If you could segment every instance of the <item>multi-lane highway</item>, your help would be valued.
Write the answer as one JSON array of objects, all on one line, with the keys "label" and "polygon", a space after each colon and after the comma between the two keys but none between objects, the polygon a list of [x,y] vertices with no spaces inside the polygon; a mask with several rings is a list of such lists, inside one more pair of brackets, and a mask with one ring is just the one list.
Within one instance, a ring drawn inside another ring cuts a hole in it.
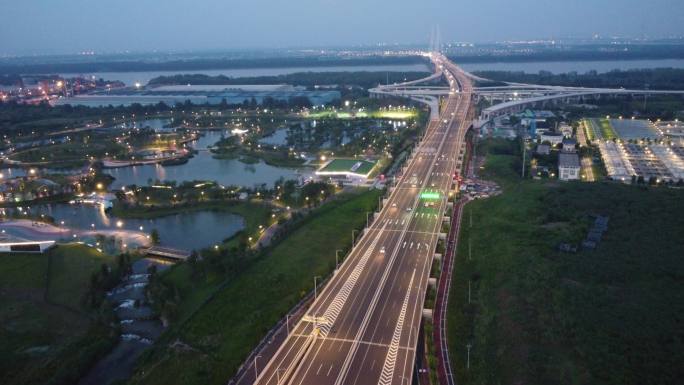
[{"label": "multi-lane highway", "polygon": [[449,82],[453,90],[443,103],[439,119],[432,121],[379,214],[324,289],[260,373],[255,383],[261,385],[290,384],[294,385],[387,384],[407,384],[411,382],[416,347],[424,300],[433,259],[447,205],[448,193],[463,159],[465,133],[469,125],[472,86],[468,77],[456,66],[440,54],[432,53],[431,58],[437,68]]}]

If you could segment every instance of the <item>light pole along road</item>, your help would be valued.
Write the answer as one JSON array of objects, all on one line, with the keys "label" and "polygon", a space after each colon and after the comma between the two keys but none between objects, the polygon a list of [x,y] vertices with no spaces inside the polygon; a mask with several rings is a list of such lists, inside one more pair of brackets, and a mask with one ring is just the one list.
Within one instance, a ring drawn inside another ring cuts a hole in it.
[{"label": "light pole along road", "polygon": [[290,331],[289,335],[260,373],[254,384],[263,385],[291,384],[296,385],[362,385],[389,384],[404,385],[412,376],[420,322],[431,267],[454,174],[460,169],[463,158],[465,134],[469,126],[472,85],[466,74],[439,53],[431,53],[431,59],[436,67],[450,83],[451,92],[443,105],[439,120],[431,121],[423,139],[414,152],[383,208],[327,285],[319,294],[306,314]]}]

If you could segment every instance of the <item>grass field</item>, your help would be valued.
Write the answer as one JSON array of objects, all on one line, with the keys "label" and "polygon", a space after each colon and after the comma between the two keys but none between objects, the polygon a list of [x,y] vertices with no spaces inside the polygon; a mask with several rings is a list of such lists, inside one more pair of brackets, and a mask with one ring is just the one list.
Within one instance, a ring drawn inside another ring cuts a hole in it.
[{"label": "grass field", "polygon": [[608,119],[601,119],[600,122],[600,126],[603,139],[610,140],[617,138],[617,135]]},{"label": "grass field", "polygon": [[93,271],[98,271],[103,264],[113,265],[114,259],[110,256],[99,252],[95,249],[74,244],[75,245],[60,245],[50,252],[49,278],[47,282],[47,287],[46,294],[49,301],[55,303],[80,311],[81,307],[79,294],[85,289]]},{"label": "grass field", "polygon": [[[604,139],[608,139],[604,132],[604,126],[602,120],[597,118],[586,118],[585,121],[587,138],[591,141]],[[611,125],[607,120],[603,119],[609,127]],[[612,132],[612,127],[609,131],[609,133]]]},{"label": "grass field", "polygon": [[111,262],[111,258],[80,245],[59,246],[45,254],[0,254],[0,376],[3,384],[65,384],[74,383],[81,373],[116,341],[116,337],[110,329],[92,324],[90,313],[80,308],[79,300],[87,288],[91,272],[100,268],[101,263]]},{"label": "grass field", "polygon": [[[504,193],[500,196],[467,204],[465,209],[450,298],[448,318],[450,353],[458,384],[674,384],[681,380],[684,352],[681,316],[684,312],[684,241],[681,236],[684,226],[684,191],[660,188],[651,189],[617,184],[518,180],[511,171],[519,160],[517,155],[490,154],[484,170],[503,183]],[[563,254],[556,249],[559,242],[578,243],[586,234],[593,214],[610,215],[609,227],[597,250]],[[472,344],[469,372],[465,367],[468,342]],[[469,280],[472,285],[472,304],[467,301]],[[469,242],[473,252],[469,259]]]},{"label": "grass field", "polygon": [[[312,276],[325,276],[333,270],[335,261],[334,250],[349,248],[351,240],[349,235],[352,229],[362,227],[366,219],[365,213],[375,207],[379,194],[376,190],[363,193],[327,203],[309,218],[304,224],[262,256],[244,272],[229,281],[185,323],[166,333],[151,352],[145,356],[130,384],[223,384],[229,380],[243,360],[272,326],[312,288]],[[188,344],[189,348],[181,350],[173,349],[168,345],[176,339]]]}]

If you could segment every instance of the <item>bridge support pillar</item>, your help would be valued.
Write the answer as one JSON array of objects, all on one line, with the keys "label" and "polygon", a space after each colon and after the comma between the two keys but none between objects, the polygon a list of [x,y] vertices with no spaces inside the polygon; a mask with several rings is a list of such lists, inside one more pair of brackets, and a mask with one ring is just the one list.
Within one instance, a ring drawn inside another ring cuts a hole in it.
[{"label": "bridge support pillar", "polygon": [[438,279],[431,277],[428,279],[428,283],[430,287],[435,288],[436,288],[437,284],[437,280]]},{"label": "bridge support pillar", "polygon": [[439,239],[442,240],[446,240],[447,236],[447,234],[445,233],[439,233]]},{"label": "bridge support pillar", "polygon": [[422,314],[423,318],[431,321],[433,318],[433,310],[431,309],[423,309]]},{"label": "bridge support pillar", "polygon": [[442,220],[444,221],[442,222],[448,222],[446,223],[450,222],[451,218],[448,216],[443,216]]},{"label": "bridge support pillar", "polygon": [[441,261],[442,257],[442,254],[440,253],[435,253],[434,255],[434,259],[438,261]]}]

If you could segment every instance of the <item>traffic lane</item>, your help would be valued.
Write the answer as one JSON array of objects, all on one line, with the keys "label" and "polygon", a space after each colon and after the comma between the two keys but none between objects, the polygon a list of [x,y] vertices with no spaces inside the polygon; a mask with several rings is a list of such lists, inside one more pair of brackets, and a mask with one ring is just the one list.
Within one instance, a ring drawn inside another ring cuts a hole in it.
[{"label": "traffic lane", "polygon": [[[415,254],[415,249],[411,249],[405,248],[400,260],[404,263],[393,265],[392,284],[386,286],[383,290],[382,297],[386,299],[382,308],[376,309],[370,319],[368,327],[364,333],[364,337],[361,340],[365,342],[383,345],[390,345],[396,324],[396,321],[399,316],[408,287],[409,282],[414,275],[413,270],[417,265],[417,261],[413,261],[405,254]],[[350,366],[356,373],[356,368],[362,367],[364,363],[370,362],[365,355],[367,353],[362,350],[357,351]],[[422,243],[422,238],[414,240],[418,243]],[[422,254],[427,255],[429,251],[426,249]],[[343,383],[352,383],[348,378]],[[378,366],[377,370],[383,369]],[[411,328],[407,324],[406,328]]]},{"label": "traffic lane", "polygon": [[[358,264],[361,257],[368,249],[374,237],[383,237],[391,239],[387,244],[397,244],[392,238],[398,238],[400,234],[392,234],[392,232],[378,233],[380,229],[369,229],[367,234],[362,241],[363,245],[356,246],[357,252],[354,263],[348,263],[331,281],[322,291],[316,306],[309,314],[316,316],[325,311],[333,299],[335,294],[348,278],[353,268]],[[273,361],[281,361],[283,362],[274,366],[269,364],[270,375],[264,375],[267,383],[277,379],[277,370],[288,366],[292,359],[297,356],[301,343],[300,339],[296,339],[295,341],[291,342],[287,348],[282,350],[280,354],[277,354]],[[364,270],[375,277],[366,279],[361,276],[361,282],[374,282],[382,270],[382,263],[376,263],[376,268],[372,271]],[[295,328],[295,332],[306,334],[310,333],[313,327],[310,322],[303,321],[298,324],[299,326]],[[358,294],[352,293],[354,298],[348,298],[347,303],[356,303],[359,299]],[[372,297],[369,294],[373,288],[369,288],[365,291],[364,299],[369,302]],[[341,315],[343,320],[345,316],[344,309],[336,319],[339,320]],[[337,334],[336,326],[333,325],[333,333]],[[354,331],[351,328],[347,333]],[[381,238],[379,243],[383,243]],[[326,298],[322,299],[325,294]],[[409,199],[405,198],[401,201]]]},{"label": "traffic lane", "polygon": [[[332,278],[330,284],[324,288],[315,304],[317,309],[311,309],[307,312],[307,316],[318,315],[327,309],[337,293],[333,288],[339,289],[349,277],[355,266],[361,261],[359,257],[353,262],[348,260],[349,263]],[[277,379],[277,368],[287,367],[297,355],[302,342],[300,338],[293,337],[291,342],[289,338],[268,364],[266,368],[263,376],[265,383],[269,383]],[[303,320],[301,320],[294,329],[292,334],[310,335],[313,331],[313,323]],[[369,234],[363,242],[369,245],[375,237],[384,237],[388,235],[380,231],[379,228],[374,230],[369,230]],[[365,252],[368,246],[359,250]]]},{"label": "traffic lane", "polygon": [[289,384],[294,385],[334,385],[342,366],[342,361],[338,358],[351,348],[351,341],[327,338],[317,338],[313,347],[316,352],[316,360],[303,361],[298,370],[291,379]]},{"label": "traffic lane", "polygon": [[[401,344],[402,339],[409,342],[410,338],[400,338],[404,336],[411,336],[415,339],[417,331],[410,322],[413,318],[413,313],[419,306],[421,294],[422,281],[426,282],[429,274],[429,263],[431,251],[428,247],[422,249],[406,247],[400,263],[396,265],[391,285],[387,285],[383,290],[382,297],[387,299],[382,307],[374,313],[361,341],[382,345],[383,349],[370,349],[367,344],[364,349],[358,350],[350,366],[353,370],[344,381],[345,384],[351,384],[364,383],[358,379],[378,379],[386,361],[388,369],[396,365],[396,357],[387,358],[390,344],[391,344],[403,309],[404,311],[404,319],[399,334],[399,347],[411,347],[412,345]],[[375,366],[367,355],[373,350],[380,350],[384,352],[385,358],[381,360],[383,365]],[[411,242],[423,245],[429,242],[430,236],[413,236]],[[404,308],[404,302],[408,293],[408,300]]]},{"label": "traffic lane", "polygon": [[[361,327],[363,320],[377,290],[375,285],[366,285],[359,288],[357,301],[347,301],[336,321],[331,332],[324,340],[338,342],[334,347],[327,343],[316,342],[314,349],[302,359],[302,363],[292,378],[292,384],[298,384],[309,383],[308,376],[312,374],[315,366],[325,361],[331,363],[330,373],[326,373],[325,379],[316,374],[320,384],[334,383],[350,350],[353,345],[343,341],[353,341]],[[388,264],[384,260],[387,253],[377,253],[370,262],[375,264],[379,267],[376,271],[384,273]],[[379,276],[369,282],[383,283]]]},{"label": "traffic lane", "polygon": [[[361,329],[361,325],[363,322],[364,317],[359,316],[361,315],[365,315],[364,309],[366,307],[362,305],[357,307],[357,312],[355,312],[355,317],[351,318],[352,323],[349,325],[345,324],[344,321],[340,324],[340,327],[346,329],[351,332],[357,331]],[[390,270],[394,269],[395,264],[389,264],[384,261],[385,256],[377,257],[376,258],[381,265],[389,265]],[[429,254],[430,252],[427,246],[426,247],[425,253]],[[374,295],[370,296],[371,292],[369,292],[369,297],[375,296],[375,292],[371,293]],[[413,221],[413,226],[415,226],[416,221]],[[390,272],[388,276],[391,276],[391,270]],[[415,246],[418,247],[418,245]],[[411,246],[408,247],[411,248]],[[356,338],[356,336],[353,337]]]},{"label": "traffic lane", "polygon": [[[416,216],[413,226],[413,231],[420,230],[427,230],[426,228],[420,229],[416,228],[416,226],[420,224],[421,220],[420,216]],[[363,237],[367,239],[366,243],[367,242],[370,243],[370,240],[374,237],[370,236],[366,236],[368,237]],[[436,223],[438,218],[435,214],[435,218],[431,221],[428,222],[432,222]],[[291,356],[295,354],[297,350],[293,349],[291,352]],[[372,234],[370,233],[374,231],[373,230],[369,230],[369,234]],[[333,334],[337,333],[333,330]],[[279,365],[279,367],[274,370],[276,370],[281,367]],[[307,329],[307,334],[309,331],[309,329]],[[375,230],[375,232],[376,232],[380,230]],[[347,269],[348,272],[351,269]],[[343,281],[342,279],[339,281]]]}]

